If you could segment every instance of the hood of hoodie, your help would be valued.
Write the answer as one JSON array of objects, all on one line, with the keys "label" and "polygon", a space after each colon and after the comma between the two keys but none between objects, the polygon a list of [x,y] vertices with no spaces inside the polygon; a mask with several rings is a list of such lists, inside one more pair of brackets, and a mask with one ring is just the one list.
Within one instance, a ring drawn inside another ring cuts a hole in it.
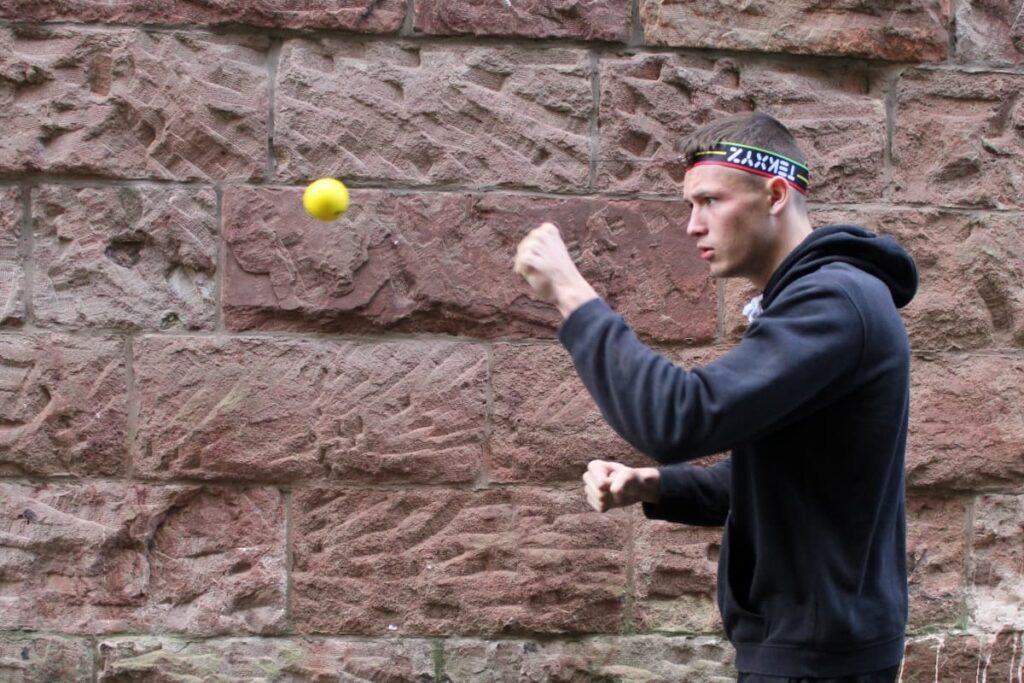
[{"label": "hood of hoodie", "polygon": [[910,302],[916,293],[918,282],[918,273],[912,258],[895,239],[888,236],[878,236],[860,226],[852,225],[831,225],[816,229],[788,255],[772,275],[764,289],[762,303],[766,307],[770,301],[792,281],[831,263],[840,262],[852,265],[874,276],[887,285],[896,307],[901,308]]}]

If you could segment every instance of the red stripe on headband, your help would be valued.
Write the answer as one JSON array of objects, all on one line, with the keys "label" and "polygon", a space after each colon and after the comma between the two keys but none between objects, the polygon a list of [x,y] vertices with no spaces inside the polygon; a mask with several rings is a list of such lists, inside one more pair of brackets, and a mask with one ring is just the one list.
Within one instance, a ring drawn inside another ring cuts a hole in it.
[{"label": "red stripe on headband", "polygon": [[690,165],[689,168],[705,165],[718,165],[732,168],[770,178],[778,177],[784,180],[802,194],[806,194],[806,190],[797,183],[788,179],[783,176],[749,168],[745,166],[728,162],[715,160],[702,160]]}]

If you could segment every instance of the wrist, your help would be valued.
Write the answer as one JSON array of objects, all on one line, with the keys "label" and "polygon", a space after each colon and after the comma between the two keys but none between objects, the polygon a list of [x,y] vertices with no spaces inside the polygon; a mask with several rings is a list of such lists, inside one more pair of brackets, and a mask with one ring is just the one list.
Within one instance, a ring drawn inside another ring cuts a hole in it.
[{"label": "wrist", "polygon": [[660,481],[661,477],[659,468],[639,468],[637,471],[637,478],[640,485],[640,501],[646,503],[658,503],[660,500]]},{"label": "wrist", "polygon": [[567,318],[578,308],[589,301],[598,297],[596,291],[584,280],[580,276],[579,280],[556,288],[555,293],[556,304],[563,318]]}]

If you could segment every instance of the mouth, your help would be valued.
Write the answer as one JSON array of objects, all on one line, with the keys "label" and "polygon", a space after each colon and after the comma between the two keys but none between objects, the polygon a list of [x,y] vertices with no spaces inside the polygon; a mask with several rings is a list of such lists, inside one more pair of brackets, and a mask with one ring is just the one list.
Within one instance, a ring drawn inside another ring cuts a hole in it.
[{"label": "mouth", "polygon": [[699,253],[701,258],[705,260],[709,260],[713,257],[714,251],[712,248],[706,247],[698,247]]}]

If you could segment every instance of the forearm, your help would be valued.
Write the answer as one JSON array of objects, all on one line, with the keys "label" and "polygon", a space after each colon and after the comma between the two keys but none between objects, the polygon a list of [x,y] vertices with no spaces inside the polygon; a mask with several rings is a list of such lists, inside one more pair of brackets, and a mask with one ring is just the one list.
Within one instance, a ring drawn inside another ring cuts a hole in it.
[{"label": "forearm", "polygon": [[751,326],[738,345],[712,363],[688,371],[642,343],[624,319],[598,298],[579,307],[562,325],[558,336],[573,358],[575,369],[611,427],[631,445],[660,463],[671,464],[729,450],[784,423],[809,414],[825,402],[835,400],[848,385],[842,380],[855,373],[863,355],[864,325],[861,313],[842,288],[817,283],[809,276],[789,286]]},{"label": "forearm", "polygon": [[680,396],[686,396],[687,373],[639,341],[622,319],[603,303],[590,301],[563,323],[559,338],[570,352],[580,378],[599,407],[608,424],[631,445],[661,463],[677,462],[706,454],[687,451],[686,437],[700,436],[692,426],[699,415],[692,403],[680,405]]},{"label": "forearm", "polygon": [[636,475],[640,491],[640,501],[644,503],[657,504],[661,498],[661,472],[659,468],[637,468]]},{"label": "forearm", "polygon": [[727,459],[708,467],[685,464],[672,465],[660,468],[659,487],[659,501],[644,501],[643,510],[648,518],[699,526],[723,526],[730,510],[731,472],[731,460]]},{"label": "forearm", "polygon": [[558,285],[554,288],[555,303],[564,319],[568,318],[575,310],[592,299],[599,298],[597,293],[585,279],[580,276],[566,283]]}]

